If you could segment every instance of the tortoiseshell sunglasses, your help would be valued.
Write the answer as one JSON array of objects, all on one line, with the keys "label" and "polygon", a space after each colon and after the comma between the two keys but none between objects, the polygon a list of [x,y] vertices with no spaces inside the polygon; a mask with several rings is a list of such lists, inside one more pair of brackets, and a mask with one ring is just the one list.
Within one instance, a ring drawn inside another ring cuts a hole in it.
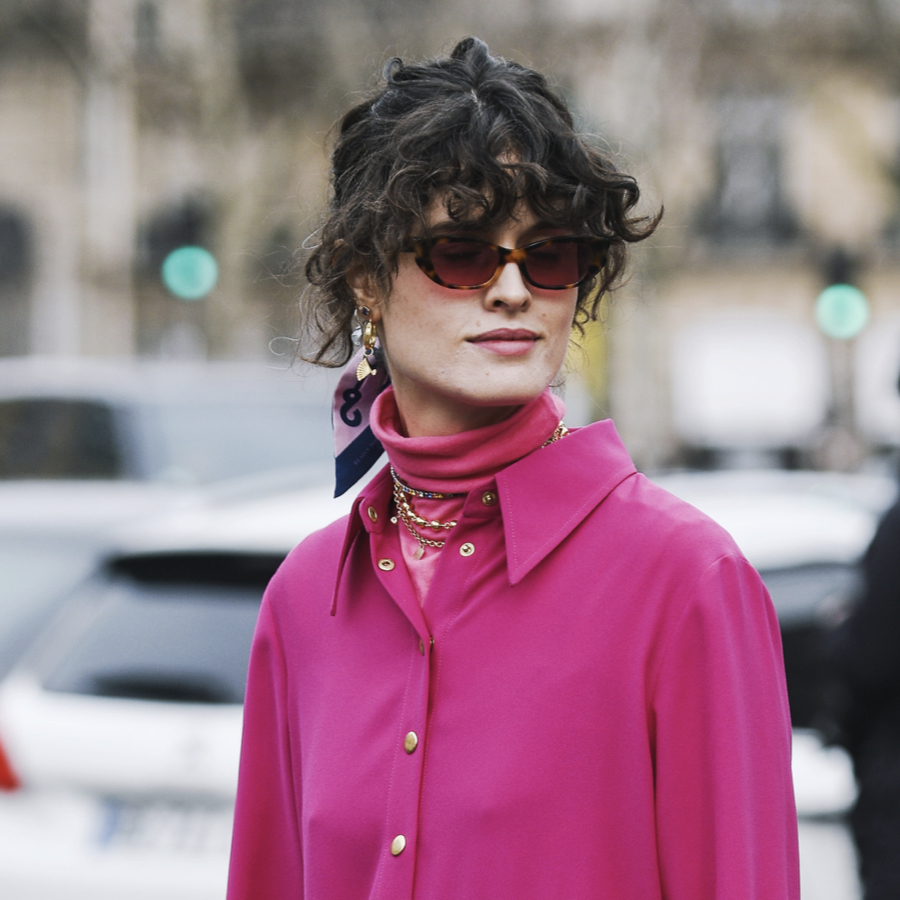
[{"label": "tortoiseshell sunglasses", "polygon": [[487,287],[495,281],[506,264],[513,263],[517,265],[524,279],[533,286],[547,290],[562,290],[574,287],[597,274],[604,264],[608,242],[602,239],[583,236],[560,236],[533,242],[522,247],[510,249],[475,238],[442,236],[412,241],[406,252],[413,252],[418,266],[433,282],[448,288],[465,290]]}]

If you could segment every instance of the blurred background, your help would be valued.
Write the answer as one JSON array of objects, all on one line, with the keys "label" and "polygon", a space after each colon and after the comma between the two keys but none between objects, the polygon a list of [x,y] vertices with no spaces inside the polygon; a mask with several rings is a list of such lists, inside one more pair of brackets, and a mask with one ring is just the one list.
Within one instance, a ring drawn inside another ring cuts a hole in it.
[{"label": "blurred background", "polygon": [[347,508],[330,496],[329,379],[290,365],[304,243],[313,239],[327,191],[327,153],[332,123],[365,92],[388,57],[435,56],[475,33],[501,54],[544,71],[569,100],[582,130],[604,143],[644,188],[643,211],[666,207],[662,227],[634,256],[631,278],[571,355],[566,390],[569,426],[612,415],[639,468],[723,522],[765,577],[782,625],[795,739],[794,776],[801,816],[804,900],[854,900],[860,896],[853,845],[844,821],[856,791],[847,754],[823,744],[828,639],[860,596],[859,560],[894,495],[900,431],[900,0],[184,0],[0,0],[0,757],[0,894],[13,900],[223,897],[246,655],[261,588],[288,548]]}]

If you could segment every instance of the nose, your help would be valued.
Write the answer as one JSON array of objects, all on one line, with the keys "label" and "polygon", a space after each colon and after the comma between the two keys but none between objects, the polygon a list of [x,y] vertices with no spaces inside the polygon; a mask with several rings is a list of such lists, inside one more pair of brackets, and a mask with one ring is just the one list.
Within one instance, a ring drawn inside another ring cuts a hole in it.
[{"label": "nose", "polygon": [[509,261],[502,269],[498,277],[486,290],[484,300],[486,306],[491,309],[506,308],[510,310],[526,309],[530,304],[532,297],[529,287],[525,281],[517,264]]}]

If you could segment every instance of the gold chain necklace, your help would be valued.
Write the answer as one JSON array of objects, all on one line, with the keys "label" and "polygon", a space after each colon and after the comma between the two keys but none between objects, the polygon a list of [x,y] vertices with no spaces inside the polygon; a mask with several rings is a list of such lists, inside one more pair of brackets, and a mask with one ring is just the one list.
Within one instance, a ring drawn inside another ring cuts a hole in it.
[{"label": "gold chain necklace", "polygon": [[[445,540],[427,538],[418,531],[416,527],[425,528],[430,528],[436,531],[445,530],[450,530],[458,524],[456,520],[451,520],[444,522],[436,520],[426,520],[415,512],[407,495],[413,491],[401,482],[392,469],[392,476],[394,480],[393,496],[397,513],[392,522],[402,521],[419,545],[414,554],[414,558],[421,559],[424,554],[426,547],[442,548],[445,544]],[[441,495],[442,498],[448,495]]]},{"label": "gold chain necklace", "polygon": [[563,421],[560,421],[556,429],[547,441],[542,444],[542,448],[548,446],[569,434],[569,430],[565,425]]},{"label": "gold chain necklace", "polygon": [[[435,531],[452,530],[458,523],[456,519],[444,522],[437,520],[428,520],[417,514],[412,505],[410,498],[414,496],[427,499],[446,499],[462,497],[466,493],[443,493],[417,490],[403,483],[391,465],[390,472],[393,482],[393,497],[397,514],[390,519],[393,524],[402,521],[419,545],[413,555],[415,559],[421,559],[424,555],[426,547],[441,548],[445,545],[446,540],[424,537],[416,528],[429,528]],[[568,429],[561,420],[553,433],[541,447],[545,447],[570,434]]]}]

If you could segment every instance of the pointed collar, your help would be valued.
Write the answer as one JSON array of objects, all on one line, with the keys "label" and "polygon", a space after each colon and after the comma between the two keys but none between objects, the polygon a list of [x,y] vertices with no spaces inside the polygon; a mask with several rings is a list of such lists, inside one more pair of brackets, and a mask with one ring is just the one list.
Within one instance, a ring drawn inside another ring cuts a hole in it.
[{"label": "pointed collar", "polygon": [[[554,444],[538,449],[500,472],[474,491],[496,484],[505,537],[508,576],[511,584],[517,584],[543,559],[550,553],[625,479],[637,472],[611,420],[605,420],[576,430]],[[331,610],[335,614],[343,570],[353,544],[362,530],[373,531],[383,528],[382,516],[374,520],[367,512],[369,508],[386,509],[390,499],[391,479],[386,466],[361,492],[350,515],[340,560]]]},{"label": "pointed collar", "polygon": [[577,527],[593,509],[601,503],[615,487],[636,470],[610,419],[574,431],[562,440],[531,454],[497,474],[497,482],[504,523],[508,572],[511,585],[518,583]]}]

